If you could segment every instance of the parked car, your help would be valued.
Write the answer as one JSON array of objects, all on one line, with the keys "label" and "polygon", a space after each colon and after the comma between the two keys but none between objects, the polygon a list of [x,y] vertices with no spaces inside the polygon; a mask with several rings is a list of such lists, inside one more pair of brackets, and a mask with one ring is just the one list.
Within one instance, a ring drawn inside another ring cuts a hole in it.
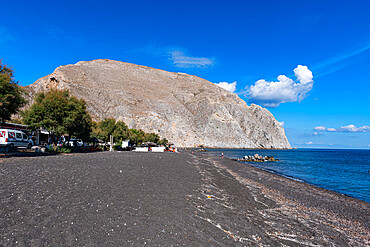
[{"label": "parked car", "polygon": [[33,140],[29,139],[27,135],[21,131],[10,129],[0,129],[0,145],[7,146],[16,147],[31,148],[33,144]]},{"label": "parked car", "polygon": [[83,141],[80,139],[71,139],[68,141],[64,142],[64,145],[73,147],[75,146],[79,147],[83,146]]}]

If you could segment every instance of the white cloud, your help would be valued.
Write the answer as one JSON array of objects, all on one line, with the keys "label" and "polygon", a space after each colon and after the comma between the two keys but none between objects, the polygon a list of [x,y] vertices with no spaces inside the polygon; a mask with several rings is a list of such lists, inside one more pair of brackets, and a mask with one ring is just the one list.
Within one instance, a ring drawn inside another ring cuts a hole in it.
[{"label": "white cloud", "polygon": [[165,58],[169,60],[175,66],[181,68],[206,68],[211,67],[215,65],[215,58],[199,57],[194,57],[189,55],[186,49],[180,47],[172,46],[160,46],[152,44],[145,47],[138,49],[134,49],[130,52],[137,53],[145,53],[157,57]]},{"label": "white cloud", "polygon": [[314,136],[323,135],[323,134],[324,133],[320,132],[315,131],[313,134]]},{"label": "white cloud", "polygon": [[357,127],[352,124],[351,124],[347,126],[342,126],[341,128],[337,129],[337,131],[352,132],[370,132],[370,126]]},{"label": "white cloud", "polygon": [[308,68],[307,66],[299,65],[294,69],[295,75],[296,76],[298,81],[304,84],[306,84],[312,82],[313,78],[313,74],[312,73]]},{"label": "white cloud", "polygon": [[361,127],[356,127],[355,125],[351,124],[346,126],[340,126],[342,127],[335,129],[337,128],[327,128],[323,126],[319,126],[314,128],[315,131],[320,131],[337,132],[370,132],[370,126],[367,126],[365,125]]},{"label": "white cloud", "polygon": [[286,125],[285,124],[284,121],[278,123],[282,126]]},{"label": "white cloud", "polygon": [[222,88],[224,88],[224,89],[233,93],[235,92],[237,83],[236,81],[232,83],[223,82],[215,83],[217,85]]},{"label": "white cloud", "polygon": [[326,127],[322,126],[318,126],[313,129],[316,131],[325,131],[326,129]]},{"label": "white cloud", "polygon": [[370,45],[368,44],[365,46],[355,50],[351,50],[333,57],[331,57],[321,62],[312,68],[315,72],[315,76],[316,78],[321,77],[325,75],[327,75],[339,70],[351,64],[351,62],[346,61],[349,60],[354,56],[358,55],[369,50],[370,49]]},{"label": "white cloud", "polygon": [[307,95],[313,86],[313,77],[312,73],[307,66],[298,65],[294,70],[297,79],[297,83],[291,79],[284,75],[280,75],[277,77],[277,81],[267,81],[263,79],[259,80],[249,87],[246,88],[247,92],[246,97],[250,97],[249,98],[248,102],[253,103],[259,104],[265,107],[270,107],[274,108],[280,105],[281,103],[302,101]]},{"label": "white cloud", "polygon": [[209,67],[214,65],[214,63],[210,58],[202,57],[193,57],[185,55],[183,51],[175,50],[170,52],[171,56],[170,60],[171,59],[176,67],[189,68],[196,67],[200,68]]},{"label": "white cloud", "polygon": [[312,143],[314,142],[310,141],[305,144],[309,145],[314,144]]}]

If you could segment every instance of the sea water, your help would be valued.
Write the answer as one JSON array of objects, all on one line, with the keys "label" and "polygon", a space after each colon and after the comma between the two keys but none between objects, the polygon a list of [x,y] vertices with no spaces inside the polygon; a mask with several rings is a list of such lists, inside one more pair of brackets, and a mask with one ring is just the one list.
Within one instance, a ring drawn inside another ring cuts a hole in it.
[{"label": "sea water", "polygon": [[280,160],[275,162],[244,162],[250,165],[275,173],[298,180],[326,189],[330,190],[356,198],[370,203],[370,150],[353,150],[303,149],[281,150],[262,150],[240,149],[208,149],[208,153],[215,155],[220,155],[224,152],[224,157],[237,159],[249,155],[259,154],[263,156],[272,156]]}]

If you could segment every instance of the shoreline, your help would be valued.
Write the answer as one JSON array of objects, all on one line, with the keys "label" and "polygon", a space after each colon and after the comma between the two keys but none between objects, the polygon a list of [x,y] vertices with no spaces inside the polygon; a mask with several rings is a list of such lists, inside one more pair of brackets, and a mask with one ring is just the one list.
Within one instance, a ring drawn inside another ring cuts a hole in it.
[{"label": "shoreline", "polygon": [[[356,150],[363,151],[361,150],[368,151],[370,150],[370,148],[305,148],[301,147],[283,148],[229,148],[211,147],[202,147],[205,149],[217,149],[236,150],[316,150],[320,151],[325,150],[331,150],[335,151],[346,150]],[[180,147],[180,148],[189,150],[193,150],[200,149],[200,147]]]},{"label": "shoreline", "polygon": [[266,173],[270,175],[279,177],[279,178],[298,183],[301,183],[306,186],[313,187],[311,188],[317,190],[321,190],[324,192],[329,194],[333,194],[339,197],[344,197],[349,199],[350,200],[355,200],[360,202],[365,203],[370,205],[370,203],[368,202],[352,196],[344,194],[339,192],[324,188],[314,184],[312,184],[302,179],[297,178],[270,170],[255,166],[251,164],[242,162],[231,158],[218,156],[218,155],[209,154],[205,152],[204,151],[203,155],[208,155],[209,157],[213,157],[225,159],[229,161],[238,163],[239,164],[245,165],[253,169]]},{"label": "shoreline", "polygon": [[242,164],[250,166],[275,175],[280,176],[287,179],[298,182],[302,183],[324,190],[328,192],[335,193],[341,196],[349,197],[349,198],[361,201],[361,202],[370,203],[370,202],[368,202],[359,198],[343,193],[334,190],[328,189],[321,187],[320,186],[309,182],[302,179],[297,178],[281,173],[271,170],[266,169],[251,165],[252,164],[243,163],[241,162]]},{"label": "shoreline", "polygon": [[[281,230],[291,224],[291,220],[300,222],[304,224],[314,225],[316,229],[323,229],[330,225],[334,231],[341,231],[346,232],[346,238],[351,240],[351,244],[363,246],[370,244],[370,204],[364,201],[313,185],[303,182],[295,180],[249,165],[246,166],[242,163],[230,159],[203,153],[195,155],[201,156],[220,169],[226,172],[249,190],[254,192],[252,197],[256,203],[261,202],[268,214],[273,213],[266,218],[269,220],[275,215],[276,219],[275,227],[286,220],[286,225],[281,228]],[[361,243],[355,241],[356,237],[366,241]],[[333,245],[345,245],[344,242],[340,243],[339,242]],[[292,227],[290,231],[295,232],[297,230]],[[331,230],[326,229],[325,235]],[[299,244],[304,244],[303,239]]]},{"label": "shoreline", "polygon": [[273,170],[266,169],[252,165],[252,164],[241,162],[243,161],[238,161],[230,158],[224,157],[225,158],[229,160],[237,162],[247,166],[252,167],[259,170],[278,176],[282,178],[301,183],[311,186],[317,189],[323,190],[329,193],[334,193],[339,195],[337,196],[342,196],[347,197],[351,199],[358,200],[365,203],[370,203],[364,200],[362,200],[358,198],[332,190],[324,188],[306,181],[302,179],[296,178],[292,176],[287,175],[282,173],[277,172]]},{"label": "shoreline", "polygon": [[241,161],[239,161],[225,157],[224,158],[241,163],[241,164],[249,166],[278,176],[294,181],[302,183],[315,187],[319,189],[326,190],[324,191],[335,193],[341,196],[350,197],[348,198],[355,199],[366,203],[370,203],[368,202],[360,199],[353,196],[338,192],[333,190],[327,189],[311,183],[302,179],[291,176],[281,173],[275,171],[271,169],[266,169],[259,167],[253,165],[248,163],[244,163]]},{"label": "shoreline", "polygon": [[[290,175],[288,170],[277,171],[280,169],[275,170],[273,169],[277,167],[273,165],[271,167],[267,165],[263,165],[264,162],[260,163],[256,162],[247,162],[240,161],[233,157],[231,158],[224,155],[224,158],[238,162],[242,164],[246,165],[269,172],[276,175],[301,182],[320,188],[330,191],[369,203],[370,203],[370,199],[367,193],[361,190],[361,193],[352,193],[355,191],[348,189],[348,190],[341,188],[333,186],[332,187],[327,183],[323,183],[319,180],[311,179],[317,174],[313,173],[307,173],[310,171],[304,171],[307,176],[303,176],[299,177],[299,173],[289,172],[292,174]],[[368,152],[368,150],[362,149],[322,149],[308,149],[303,151],[312,151],[316,152],[329,151],[327,152],[336,151],[360,151]],[[284,159],[284,152],[280,153],[275,153],[274,156],[276,159],[276,156],[281,160],[276,163],[282,162],[288,164],[288,167],[292,165],[288,163],[302,162],[302,160],[289,159]],[[210,153],[207,153],[212,156],[221,157],[217,152],[210,149]],[[270,154],[262,153],[262,156]],[[346,181],[342,180],[341,182],[345,183]],[[223,149],[219,152],[221,153]],[[250,151],[249,149],[245,151]],[[292,151],[291,149],[287,151]],[[365,169],[366,173],[368,171]],[[258,150],[255,151],[258,153]],[[341,170],[338,171],[342,172]],[[294,176],[297,175],[297,177]]]}]

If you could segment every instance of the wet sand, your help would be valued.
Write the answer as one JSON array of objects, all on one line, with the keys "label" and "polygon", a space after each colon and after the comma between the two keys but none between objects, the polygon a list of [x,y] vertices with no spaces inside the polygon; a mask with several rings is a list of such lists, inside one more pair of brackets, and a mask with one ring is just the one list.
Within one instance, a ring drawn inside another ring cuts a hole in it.
[{"label": "wet sand", "polygon": [[370,207],[368,203],[277,175],[235,161],[200,153],[163,153],[105,152],[97,153],[47,156],[0,158],[0,246],[175,246],[179,245],[198,246],[370,246]]}]

